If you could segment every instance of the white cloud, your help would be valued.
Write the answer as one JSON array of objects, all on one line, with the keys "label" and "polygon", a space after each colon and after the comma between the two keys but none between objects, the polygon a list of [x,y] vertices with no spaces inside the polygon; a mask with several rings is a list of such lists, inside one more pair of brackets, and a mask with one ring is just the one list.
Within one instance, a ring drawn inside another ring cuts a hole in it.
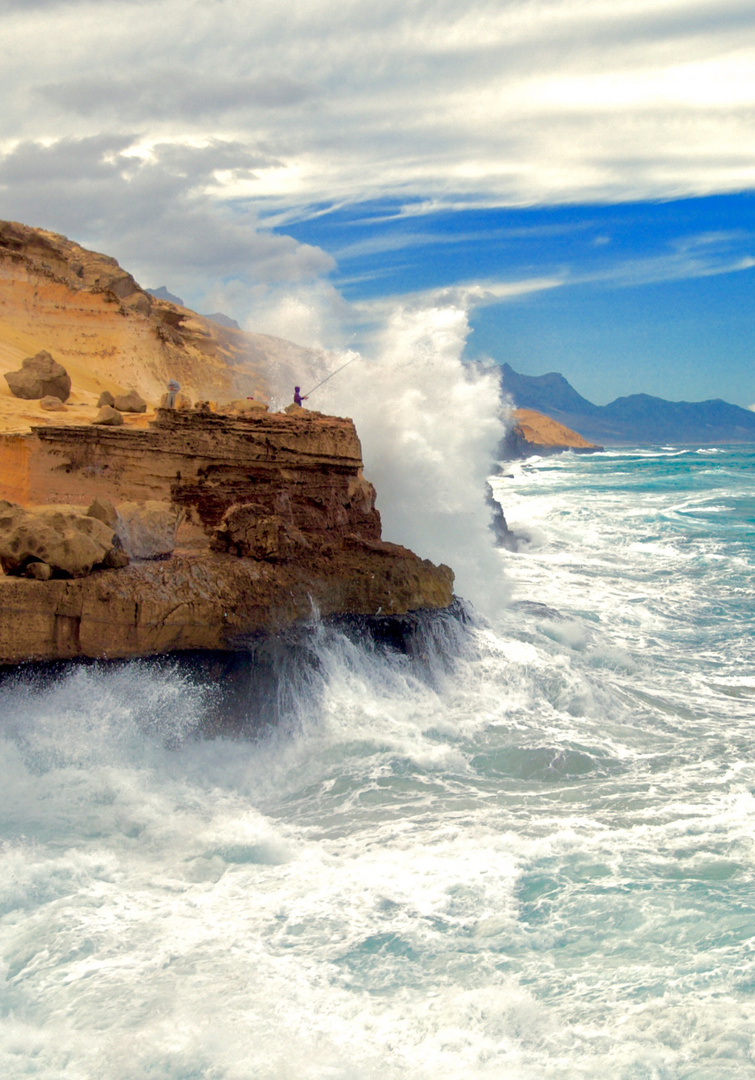
[{"label": "white cloud", "polygon": [[[137,127],[162,140],[194,134],[265,145],[291,169],[289,192],[302,200],[359,196],[403,189],[442,197],[466,191],[512,202],[606,197],[661,196],[738,188],[755,180],[750,111],[755,104],[755,12],[741,0],[563,0],[541,3],[534,0],[386,0],[382,3],[278,0],[231,0],[198,6],[191,0],[139,4],[99,0],[46,5],[43,34],[39,7],[20,7],[7,18],[4,35],[7,53],[3,76],[6,126],[20,138],[91,135]],[[279,196],[280,174],[262,172],[253,177],[234,176],[225,185],[224,194]]]},{"label": "white cloud", "polygon": [[209,283],[236,282],[247,290],[263,282],[267,288],[280,282],[304,284],[327,273],[335,266],[331,257],[321,250],[260,228],[254,214],[222,212],[212,196],[216,169],[247,172],[268,161],[265,155],[237,143],[215,140],[204,145],[157,144],[135,156],[129,152],[129,136],[106,135],[80,139],[62,139],[49,146],[24,141],[0,159],[0,186],[12,193],[13,217],[27,223],[66,233],[86,245],[102,248],[119,259],[145,286],[168,284],[191,303]]},{"label": "white cloud", "polygon": [[529,294],[559,287],[567,283],[564,278],[529,278],[505,281],[484,281],[461,283],[452,286],[426,290],[353,303],[350,307],[352,321],[364,325],[373,325],[381,328],[394,314],[399,307],[407,313],[441,310],[454,310],[468,313],[474,309]]},{"label": "white cloud", "polygon": [[672,197],[755,187],[752,111],[755,106],[755,13],[750,0],[358,0],[207,0],[28,0],[5,3],[2,88],[5,149],[0,175],[3,215],[49,226],[112,251],[150,284],[165,283],[191,297],[207,283],[311,282],[334,265],[325,253],[259,227],[254,214],[238,212],[243,205],[277,212],[281,229],[293,208],[383,196],[406,200],[406,214],[442,207]]}]

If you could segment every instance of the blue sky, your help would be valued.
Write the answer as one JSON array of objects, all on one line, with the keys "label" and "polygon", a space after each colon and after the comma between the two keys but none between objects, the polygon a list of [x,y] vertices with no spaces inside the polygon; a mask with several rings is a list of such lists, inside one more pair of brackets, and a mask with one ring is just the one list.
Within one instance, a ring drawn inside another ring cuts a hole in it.
[{"label": "blue sky", "polygon": [[600,403],[638,390],[690,401],[719,396],[742,405],[755,404],[753,349],[753,194],[755,190],[755,6],[748,0],[382,0],[11,0],[3,4],[0,141],[0,216],[51,229],[114,256],[147,287],[166,286],[200,311],[225,311],[253,330],[325,347],[370,346],[371,335],[396,309],[453,305],[468,313],[468,358],[492,357],[531,375],[558,369],[585,395]]},{"label": "blue sky", "polygon": [[[531,375],[559,369],[590,399],[602,404],[620,395],[642,391],[676,399],[698,400],[718,395],[747,406],[755,396],[755,197],[749,193],[672,201],[553,207],[462,209],[413,212],[413,208],[389,200],[333,209],[316,206],[304,220],[286,222],[287,234],[332,253],[337,265],[330,278],[348,302],[365,311],[392,298],[457,295],[467,286],[483,293],[469,298],[471,332],[465,353],[470,359],[491,358]],[[519,284],[524,291],[500,298],[495,290]]]}]

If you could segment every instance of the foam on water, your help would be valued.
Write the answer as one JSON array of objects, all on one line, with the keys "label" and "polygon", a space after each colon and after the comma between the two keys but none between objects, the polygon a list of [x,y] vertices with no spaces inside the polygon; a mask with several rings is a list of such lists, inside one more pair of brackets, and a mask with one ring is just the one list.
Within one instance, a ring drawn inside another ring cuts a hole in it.
[{"label": "foam on water", "polygon": [[[258,740],[193,740],[207,690],[171,666],[79,670],[56,682],[6,687],[3,706],[16,719],[4,742],[2,789],[6,826],[0,896],[4,973],[3,1076],[158,1076],[544,1076],[752,1076],[752,834],[755,816],[750,700],[686,694],[655,666],[659,655],[616,645],[632,632],[618,620],[597,636],[585,616],[533,604],[510,610],[498,626],[476,624],[453,638],[453,661],[440,650],[421,665],[353,643],[338,632],[314,627],[309,647],[319,663],[285,723]],[[553,632],[562,624],[585,627],[579,645]]]},{"label": "foam on water", "polygon": [[[374,409],[359,423],[371,476],[393,501],[384,511],[389,530],[417,505],[419,552],[439,528],[427,489],[443,491],[451,543],[461,542],[455,524],[470,516],[467,580],[478,589],[505,565],[512,604],[490,603],[487,615],[430,624],[408,656],[318,623],[274,644],[274,692],[256,693],[212,663],[148,662],[21,674],[0,684],[0,956],[0,1076],[65,1080],[307,1078],[604,1078],[682,1080],[755,1077],[755,857],[753,457],[746,450],[618,452],[524,463],[492,481],[523,542],[515,554],[492,551],[481,489],[497,427],[487,375],[457,370],[463,320],[439,313],[428,320],[402,314],[372,364],[364,363],[356,401]],[[221,699],[232,688],[232,723],[220,731]],[[416,484],[393,477],[408,459],[416,463]],[[450,430],[454,414],[467,430]]]}]

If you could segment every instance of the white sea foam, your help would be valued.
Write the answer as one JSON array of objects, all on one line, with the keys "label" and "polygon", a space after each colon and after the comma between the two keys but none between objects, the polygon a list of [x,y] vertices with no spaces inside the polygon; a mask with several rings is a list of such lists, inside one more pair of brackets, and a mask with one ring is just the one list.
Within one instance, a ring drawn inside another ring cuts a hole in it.
[{"label": "white sea foam", "polygon": [[490,510],[485,501],[487,477],[491,471],[504,430],[498,373],[461,363],[461,356],[469,329],[466,313],[457,307],[434,307],[427,309],[397,309],[367,354],[314,355],[311,369],[296,378],[304,390],[344,364],[350,365],[314,393],[308,403],[313,409],[353,417],[362,443],[366,474],[377,489],[385,539],[408,546],[424,557],[451,565],[457,575],[456,592],[490,614],[500,609],[507,597],[499,553],[494,549]]},{"label": "white sea foam", "polygon": [[276,1078],[308,1080],[604,1077],[737,1080],[754,1077],[755,753],[752,748],[753,566],[745,458],[730,459],[736,482],[694,473],[714,504],[733,508],[703,523],[669,509],[684,503],[684,479],[670,482],[666,469],[711,463],[692,453],[686,458],[550,459],[496,483],[512,516],[539,529],[540,547],[504,556],[517,603],[485,622],[447,630],[452,657],[429,645],[414,662],[315,625],[305,639],[310,661],[305,676],[278,687],[281,723],[268,730],[263,700],[236,701],[257,736],[197,737],[222,687],[169,663],[76,669],[65,676],[0,684],[0,956],[0,1074],[5,1078]]}]

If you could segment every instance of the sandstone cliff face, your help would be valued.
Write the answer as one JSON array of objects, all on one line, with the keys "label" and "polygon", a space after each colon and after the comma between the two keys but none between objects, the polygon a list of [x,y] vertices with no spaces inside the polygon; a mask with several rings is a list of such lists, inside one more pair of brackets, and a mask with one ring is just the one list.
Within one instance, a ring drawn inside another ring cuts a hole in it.
[{"label": "sandstone cliff face", "polygon": [[352,420],[301,411],[294,415],[257,413],[236,417],[161,409],[148,429],[58,426],[38,427],[28,435],[0,436],[0,497],[26,505],[42,505],[54,502],[84,506],[97,497],[125,501],[158,500],[185,511],[184,539],[205,540],[232,504],[243,503],[256,507],[260,514],[278,515],[305,533],[334,539],[353,531],[373,541],[380,538],[380,519],[374,507],[375,491],[362,475],[361,449]]},{"label": "sandstone cliff face", "polygon": [[31,660],[61,660],[79,657],[128,658],[191,649],[231,650],[243,646],[253,635],[273,633],[295,623],[333,614],[400,614],[421,609],[448,607],[452,601],[452,572],[446,567],[437,567],[392,544],[364,545],[358,543],[337,553],[279,565],[225,555],[176,555],[165,561],[134,564],[123,570],[102,571],[83,579],[40,581],[0,578],[0,664],[16,664]]},{"label": "sandstone cliff face", "polygon": [[87,656],[129,657],[182,649],[234,649],[250,634],[276,630],[315,614],[399,614],[424,608],[442,608],[451,605],[453,576],[448,567],[437,567],[401,547],[381,542],[374,490],[362,475],[361,447],[351,420],[298,411],[291,415],[262,413],[230,418],[196,411],[160,410],[148,429],[61,426],[36,429],[28,435],[0,436],[0,498],[27,505],[66,504],[82,507],[99,497],[122,505],[150,501],[167,507],[181,518],[174,556],[164,561],[133,562],[128,568],[98,571],[82,579],[39,581],[0,577],[0,663]]},{"label": "sandstone cliff face", "polygon": [[[65,367],[73,381],[66,422],[79,423],[92,419],[92,408],[103,391],[119,394],[136,388],[152,407],[158,404],[170,377],[178,380],[190,400],[222,400],[253,395],[268,397],[268,373],[272,357],[297,351],[297,347],[263,335],[250,334],[221,325],[175,304],[152,298],[113,258],[86,250],[59,234],[8,221],[0,223],[0,373],[18,370],[24,360],[44,350]],[[0,377],[0,429],[26,431],[32,423],[44,422],[45,415],[35,403],[16,400]]]},{"label": "sandstone cliff face", "polygon": [[[403,548],[382,542],[374,490],[362,474],[361,448],[352,421],[297,409],[271,414],[249,403],[249,397],[268,398],[270,370],[290,373],[308,349],[212,322],[179,305],[152,297],[114,259],[84,249],[60,235],[11,222],[0,222],[0,373],[19,371],[25,359],[46,352],[71,375],[70,395],[51,412],[38,401],[13,397],[6,379],[0,379],[0,498],[23,508],[50,507],[55,521],[100,517],[122,544],[81,578],[31,530],[21,555],[5,560],[11,576],[0,575],[0,664],[79,657],[132,657],[183,649],[234,649],[251,635],[273,631],[314,615],[390,615],[451,605],[453,576],[448,567],[436,567]],[[242,414],[220,415],[209,408],[178,410],[158,408],[170,378],[179,380],[186,403],[241,399]],[[117,427],[94,423],[100,403],[104,411],[128,393],[142,412],[114,412]],[[20,517],[11,506],[4,515],[11,524]],[[148,524],[149,543],[135,542]]]}]

